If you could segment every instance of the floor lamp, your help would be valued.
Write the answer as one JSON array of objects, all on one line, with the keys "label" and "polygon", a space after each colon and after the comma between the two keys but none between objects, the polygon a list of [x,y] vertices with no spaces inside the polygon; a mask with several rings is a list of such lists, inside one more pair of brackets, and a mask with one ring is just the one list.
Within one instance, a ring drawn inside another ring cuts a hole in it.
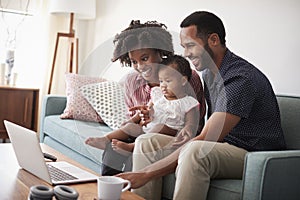
[{"label": "floor lamp", "polygon": [[[74,28],[73,27],[74,22],[74,18],[79,19],[94,19],[96,14],[96,0],[50,0],[50,7],[49,12],[55,14],[67,14],[70,16],[69,31],[68,33],[64,33],[58,32],[57,34],[52,65],[48,88],[48,94],[52,93],[51,92],[52,85],[56,61],[60,38],[69,38],[69,45],[70,51],[68,72],[72,73],[73,72],[78,73],[78,49],[79,39],[76,37]],[[74,60],[76,65],[74,71]]]}]

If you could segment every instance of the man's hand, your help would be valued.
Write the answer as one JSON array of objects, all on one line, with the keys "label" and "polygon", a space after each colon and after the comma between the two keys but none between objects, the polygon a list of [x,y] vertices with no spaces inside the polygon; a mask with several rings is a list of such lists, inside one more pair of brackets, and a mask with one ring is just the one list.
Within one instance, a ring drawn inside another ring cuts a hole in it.
[{"label": "man's hand", "polygon": [[117,174],[116,176],[130,181],[131,183],[131,188],[134,189],[141,187],[147,183],[150,179],[146,172],[127,172],[125,173]]}]

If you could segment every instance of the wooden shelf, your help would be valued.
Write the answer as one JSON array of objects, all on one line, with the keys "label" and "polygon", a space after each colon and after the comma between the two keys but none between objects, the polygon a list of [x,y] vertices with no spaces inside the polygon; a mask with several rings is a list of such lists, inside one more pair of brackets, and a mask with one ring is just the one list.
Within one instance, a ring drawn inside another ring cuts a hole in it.
[{"label": "wooden shelf", "polygon": [[0,139],[8,139],[8,135],[4,126],[3,120],[8,120],[30,129],[37,131],[38,112],[39,94],[39,89],[31,88],[14,87],[6,86],[0,86]]}]

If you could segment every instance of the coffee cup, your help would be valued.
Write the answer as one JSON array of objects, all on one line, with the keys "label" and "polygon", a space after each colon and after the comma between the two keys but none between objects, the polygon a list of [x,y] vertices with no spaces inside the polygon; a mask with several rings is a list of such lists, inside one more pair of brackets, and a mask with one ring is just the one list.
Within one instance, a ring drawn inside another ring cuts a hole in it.
[{"label": "coffee cup", "polygon": [[[101,200],[119,200],[121,196],[121,193],[130,189],[131,185],[130,181],[122,179],[123,178],[112,176],[101,176],[97,178],[98,190],[98,199]],[[125,184],[125,188],[124,186]]]}]

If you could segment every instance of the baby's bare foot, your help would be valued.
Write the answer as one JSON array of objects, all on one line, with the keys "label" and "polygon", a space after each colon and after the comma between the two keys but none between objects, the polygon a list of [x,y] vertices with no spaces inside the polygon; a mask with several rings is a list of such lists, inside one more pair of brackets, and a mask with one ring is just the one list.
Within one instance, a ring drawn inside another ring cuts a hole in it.
[{"label": "baby's bare foot", "polygon": [[103,137],[90,137],[86,139],[85,143],[91,146],[104,150],[106,147],[106,145],[111,141],[105,136]]},{"label": "baby's bare foot", "polygon": [[134,146],[134,143],[127,143],[120,141],[116,139],[112,139],[112,146],[113,150],[114,150],[119,153],[125,156],[128,156],[132,154]]}]

